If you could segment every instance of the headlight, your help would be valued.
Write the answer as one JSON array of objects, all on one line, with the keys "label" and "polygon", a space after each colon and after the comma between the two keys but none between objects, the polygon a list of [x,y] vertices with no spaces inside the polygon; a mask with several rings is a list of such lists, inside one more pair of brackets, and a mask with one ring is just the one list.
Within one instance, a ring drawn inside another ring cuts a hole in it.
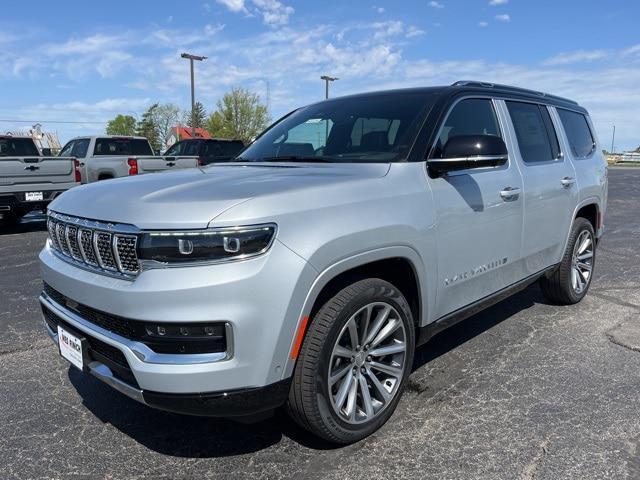
[{"label": "headlight", "polygon": [[245,259],[265,253],[270,247],[275,236],[276,228],[274,224],[261,225],[226,228],[220,228],[196,231],[167,231],[149,232],[142,234],[139,246],[139,256],[141,260],[148,260],[166,263],[201,263],[227,261]]}]

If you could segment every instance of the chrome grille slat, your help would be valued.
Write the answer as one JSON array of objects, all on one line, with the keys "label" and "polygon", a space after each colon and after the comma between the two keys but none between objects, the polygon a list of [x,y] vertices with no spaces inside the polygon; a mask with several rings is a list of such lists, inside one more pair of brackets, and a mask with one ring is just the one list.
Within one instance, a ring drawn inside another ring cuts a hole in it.
[{"label": "chrome grille slat", "polygon": [[114,225],[77,218],[50,212],[47,224],[51,248],[63,259],[68,262],[89,270],[113,276],[118,276],[130,279],[139,273],[140,269],[137,253],[137,230],[130,226],[120,225],[121,230],[115,229]]}]

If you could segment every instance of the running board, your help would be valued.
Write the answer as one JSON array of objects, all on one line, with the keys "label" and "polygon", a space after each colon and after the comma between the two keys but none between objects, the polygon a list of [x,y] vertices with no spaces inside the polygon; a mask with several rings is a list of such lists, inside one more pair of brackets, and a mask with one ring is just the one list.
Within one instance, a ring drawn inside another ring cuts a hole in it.
[{"label": "running board", "polygon": [[417,346],[425,344],[429,340],[438,333],[496,304],[520,291],[525,289],[544,275],[555,270],[558,265],[554,265],[523,279],[490,295],[448,314],[425,326],[419,328],[417,339]]}]

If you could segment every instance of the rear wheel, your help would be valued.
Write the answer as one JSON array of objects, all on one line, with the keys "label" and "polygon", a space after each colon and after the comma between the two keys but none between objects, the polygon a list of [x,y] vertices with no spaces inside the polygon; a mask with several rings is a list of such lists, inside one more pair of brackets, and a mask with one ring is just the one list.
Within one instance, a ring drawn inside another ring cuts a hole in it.
[{"label": "rear wheel", "polygon": [[409,306],[401,292],[388,282],[378,279],[365,279],[357,282],[343,289],[325,303],[314,317],[305,338],[295,370],[287,407],[295,421],[318,436],[335,443],[352,443],[370,435],[385,423],[396,408],[411,369],[415,340],[413,320]]},{"label": "rear wheel", "polygon": [[578,303],[586,294],[592,279],[595,262],[596,248],[594,229],[590,222],[579,216],[573,223],[565,253],[557,270],[548,277],[543,277],[539,283],[546,298],[554,303],[566,305]]}]

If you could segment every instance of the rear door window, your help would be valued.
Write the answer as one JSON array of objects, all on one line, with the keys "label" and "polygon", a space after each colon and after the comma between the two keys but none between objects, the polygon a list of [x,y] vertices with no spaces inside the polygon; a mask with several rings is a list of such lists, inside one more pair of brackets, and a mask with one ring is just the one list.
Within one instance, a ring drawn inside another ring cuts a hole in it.
[{"label": "rear door window", "polygon": [[557,137],[550,118],[547,108],[541,105],[530,103],[507,101],[506,103],[515,131],[522,159],[526,163],[537,163],[558,160],[560,152]]},{"label": "rear door window", "polygon": [[125,138],[97,138],[94,150],[94,155],[98,156],[103,155],[121,156],[132,155],[143,156],[152,155],[154,154],[147,140],[143,139]]},{"label": "rear door window", "polygon": [[569,142],[570,147],[574,156],[578,158],[588,157],[595,148],[595,141],[586,118],[583,114],[559,108],[557,110]]},{"label": "rear door window", "polygon": [[39,156],[40,154],[32,139],[28,138],[0,138],[0,157],[5,157],[14,156],[18,157],[31,156]]}]

